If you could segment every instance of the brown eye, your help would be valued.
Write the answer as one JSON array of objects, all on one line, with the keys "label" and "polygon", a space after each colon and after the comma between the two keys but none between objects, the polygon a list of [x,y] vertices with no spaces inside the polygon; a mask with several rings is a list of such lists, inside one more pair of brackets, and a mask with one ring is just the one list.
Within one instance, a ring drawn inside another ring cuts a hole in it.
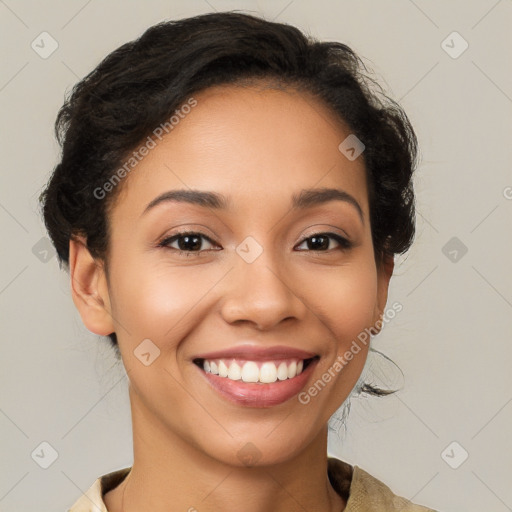
[{"label": "brown eye", "polygon": [[[182,253],[197,252],[199,253],[205,250],[211,250],[203,248],[203,240],[206,240],[210,244],[214,245],[210,238],[201,233],[195,232],[181,232],[183,233],[178,233],[164,239],[157,245],[160,247],[165,247]],[[177,241],[177,247],[171,247],[171,244],[175,243]]]},{"label": "brown eye", "polygon": [[303,240],[302,244],[306,243],[308,250],[314,251],[327,252],[331,243],[331,239],[333,239],[340,245],[342,249],[348,249],[353,245],[347,239],[338,235],[334,233],[319,233],[311,236]]}]

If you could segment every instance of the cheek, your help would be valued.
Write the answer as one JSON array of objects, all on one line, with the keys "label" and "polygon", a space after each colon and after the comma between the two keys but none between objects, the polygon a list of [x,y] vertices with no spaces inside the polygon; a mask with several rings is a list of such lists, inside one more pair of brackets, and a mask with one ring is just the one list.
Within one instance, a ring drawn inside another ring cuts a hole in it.
[{"label": "cheek", "polygon": [[112,315],[124,329],[120,327],[121,337],[132,349],[145,338],[152,339],[162,351],[172,350],[187,333],[191,326],[198,323],[197,315],[203,310],[203,302],[208,293],[221,276],[200,265],[183,266],[177,265],[148,264],[134,261],[130,266],[127,261],[116,268],[115,285],[115,308]]},{"label": "cheek", "polygon": [[325,396],[324,400],[330,400],[337,406],[329,412],[334,411],[348,395],[358,379],[364,366],[368,352],[370,339],[369,328],[373,326],[374,315],[377,298],[377,281],[376,270],[371,261],[366,265],[355,265],[351,267],[347,266],[336,270],[336,274],[320,279],[316,278],[316,300],[322,315],[320,319],[324,327],[323,334],[331,339],[335,337],[334,346],[330,345],[328,357],[323,372],[331,374],[324,376],[335,385],[336,390],[329,397]]},{"label": "cheek", "polygon": [[370,271],[366,274],[354,279],[350,286],[340,292],[337,303],[339,306],[339,314],[336,318],[339,331],[343,333],[343,346],[349,343],[367,328],[372,325],[373,318],[377,297],[377,288],[375,278]]},{"label": "cheek", "polygon": [[[132,271],[118,267],[116,286],[115,290],[116,296],[114,315],[120,327],[118,338],[124,365],[129,375],[133,388],[149,407],[153,408],[156,414],[159,410],[159,401],[164,397],[171,409],[184,408],[190,397],[176,381],[180,372],[177,362],[177,357],[181,342],[198,323],[198,316],[202,309],[201,299],[213,285],[210,277],[200,277],[198,267],[151,266],[135,265]],[[143,353],[149,353],[147,365],[144,360]]]},{"label": "cheek", "polygon": [[375,267],[370,262],[366,265],[362,264],[347,265],[316,276],[309,288],[314,291],[314,299],[318,311],[322,314],[319,318],[336,336],[341,348],[354,339],[364,330],[372,325],[377,299],[377,279]]}]

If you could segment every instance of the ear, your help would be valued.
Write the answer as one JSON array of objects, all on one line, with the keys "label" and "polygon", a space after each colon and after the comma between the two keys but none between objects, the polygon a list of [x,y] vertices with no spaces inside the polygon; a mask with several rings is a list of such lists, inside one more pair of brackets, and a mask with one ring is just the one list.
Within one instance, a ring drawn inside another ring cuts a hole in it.
[{"label": "ear", "polygon": [[77,236],[76,239],[71,238],[69,248],[69,265],[71,281],[71,289],[73,301],[81,316],[83,323],[90,332],[105,336],[115,331],[111,314],[110,301],[106,277],[102,263],[95,260],[91,255],[86,245],[86,239],[82,236]]},{"label": "ear", "polygon": [[[387,302],[388,292],[390,279],[392,275],[394,267],[394,257],[391,255],[384,255],[377,267],[377,279],[378,283],[377,292],[377,298],[374,311],[373,325],[375,326],[382,316]],[[373,328],[379,332],[381,331],[382,326],[380,321],[378,327]]]}]

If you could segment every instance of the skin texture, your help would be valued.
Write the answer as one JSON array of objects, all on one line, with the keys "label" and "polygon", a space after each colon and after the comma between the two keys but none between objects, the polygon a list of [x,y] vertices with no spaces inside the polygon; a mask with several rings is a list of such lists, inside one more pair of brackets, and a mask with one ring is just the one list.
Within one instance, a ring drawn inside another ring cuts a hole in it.
[{"label": "skin texture", "polygon": [[[108,279],[103,264],[91,257],[82,240],[70,241],[70,267],[73,300],[87,329],[103,336],[115,331],[128,377],[133,428],[134,464],[127,479],[104,497],[109,512],[120,512],[124,492],[124,512],[212,511],[342,511],[346,504],[330,485],[327,476],[327,422],[351,392],[363,368],[369,350],[364,347],[306,406],[294,398],[271,408],[249,408],[229,402],[211,389],[192,361],[195,355],[247,343],[268,347],[279,344],[311,351],[321,356],[305,390],[325,373],[365,328],[373,327],[384,311],[393,264],[391,257],[377,266],[373,255],[366,181],[362,156],[351,162],[337,148],[350,132],[317,98],[295,91],[252,86],[246,87],[218,86],[194,95],[199,104],[123,179],[121,193],[109,219],[112,231]],[[161,204],[142,215],[147,204],[162,192],[176,188],[219,192],[230,198],[230,208],[224,211],[177,202]],[[335,200],[303,210],[291,210],[291,196],[306,188],[341,188],[355,198],[363,211],[363,222],[352,204]],[[156,247],[161,240],[178,232],[177,228],[205,234],[200,250],[180,255],[178,240],[165,247]],[[328,247],[315,252],[308,243],[309,236],[330,231],[350,239],[354,247],[344,250],[335,239],[328,238]],[[147,367],[133,354],[136,347],[147,337],[160,348],[160,355]],[[263,247],[263,253],[249,265],[235,249],[249,235]],[[260,452],[255,466],[247,468],[236,454],[249,442]]]}]

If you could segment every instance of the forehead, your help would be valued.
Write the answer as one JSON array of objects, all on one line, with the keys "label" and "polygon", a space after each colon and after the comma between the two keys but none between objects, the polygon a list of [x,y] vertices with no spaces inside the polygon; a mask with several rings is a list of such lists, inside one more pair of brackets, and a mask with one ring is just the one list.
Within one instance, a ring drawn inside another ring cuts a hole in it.
[{"label": "forehead", "polygon": [[210,88],[193,95],[196,105],[182,115],[169,133],[160,140],[153,137],[156,143],[122,181],[120,194],[113,215],[138,217],[150,201],[163,192],[175,189],[190,189],[219,191],[233,199],[232,206],[255,205],[289,202],[292,195],[303,188],[340,187],[357,198],[363,209],[367,209],[365,168],[362,156],[350,162],[337,147],[351,133],[347,125],[319,100],[310,94],[293,90],[251,85],[245,87],[224,85]]}]

